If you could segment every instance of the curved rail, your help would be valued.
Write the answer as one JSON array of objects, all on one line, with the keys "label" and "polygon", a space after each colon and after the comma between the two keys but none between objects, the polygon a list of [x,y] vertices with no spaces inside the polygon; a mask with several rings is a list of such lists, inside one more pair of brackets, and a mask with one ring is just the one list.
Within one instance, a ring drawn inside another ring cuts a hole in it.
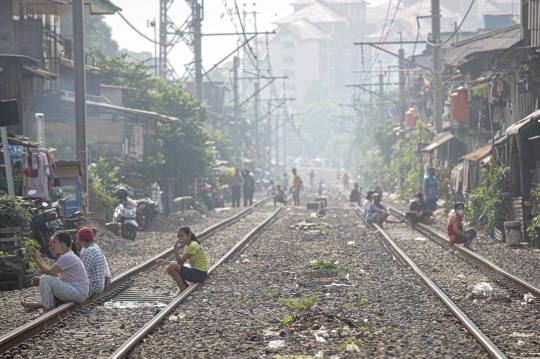
[{"label": "curved rail", "polygon": [[[506,281],[525,293],[530,293],[534,295],[538,298],[540,298],[540,289],[529,283],[509,273],[496,265],[487,259],[461,246],[455,245],[454,249],[462,255],[491,272],[495,274],[498,278]],[[439,244],[447,246],[449,245],[449,241],[447,237],[431,228],[419,222],[414,228],[436,240]],[[405,214],[390,206],[390,211],[395,215],[404,218]]]},{"label": "curved rail", "polygon": [[[0,336],[0,356],[4,353],[8,353],[13,348],[15,348],[25,341],[33,338],[64,319],[71,313],[79,309],[87,306],[116,291],[121,291],[128,280],[135,275],[155,265],[155,260],[160,258],[173,256],[174,252],[174,248],[172,247],[113,278],[110,285],[99,294],[94,295],[81,304],[73,303],[67,303],[23,325],[4,335]],[[265,204],[273,198],[270,196],[234,215],[204,230],[196,236],[203,239],[213,233],[229,225],[238,221],[251,212],[254,208]]]},{"label": "curved rail", "polygon": [[[419,277],[437,296],[453,313],[467,329],[487,351],[492,358],[502,359],[507,358],[504,353],[501,352],[490,339],[486,337],[474,323],[453,303],[451,299],[447,297],[441,289],[433,283],[429,277],[422,271],[418,267],[393,240],[377,223],[372,225],[382,234],[392,251],[403,263],[408,265]],[[354,204],[358,214],[362,217],[362,211],[360,207]]]},{"label": "curved rail", "polygon": [[[144,326],[130,338],[111,355],[108,359],[118,359],[127,357],[131,349],[137,345],[149,333],[157,326],[179,305],[193,292],[203,284],[201,283],[196,283],[191,285],[180,295],[173,300]],[[218,267],[237,253],[251,240],[263,231],[263,230],[270,222],[274,220],[283,208],[281,205],[277,210],[272,213],[268,218],[251,231],[238,242],[223,256],[209,268],[208,274],[210,274]]]}]

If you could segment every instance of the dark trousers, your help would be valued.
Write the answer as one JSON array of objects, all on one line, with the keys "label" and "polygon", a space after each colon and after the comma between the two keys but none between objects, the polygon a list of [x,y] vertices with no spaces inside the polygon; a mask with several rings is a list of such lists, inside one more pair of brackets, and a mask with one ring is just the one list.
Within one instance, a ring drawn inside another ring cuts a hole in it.
[{"label": "dark trousers", "polygon": [[254,192],[253,189],[244,189],[244,207],[251,206],[253,203],[253,196]]},{"label": "dark trousers", "polygon": [[239,186],[232,186],[232,207],[240,207],[241,189],[241,187]]}]

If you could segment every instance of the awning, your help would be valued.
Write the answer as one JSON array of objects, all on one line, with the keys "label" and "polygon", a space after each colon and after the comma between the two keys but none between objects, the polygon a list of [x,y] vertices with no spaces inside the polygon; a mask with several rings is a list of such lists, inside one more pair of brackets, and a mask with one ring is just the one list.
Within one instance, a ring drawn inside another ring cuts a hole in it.
[{"label": "awning", "polygon": [[492,150],[492,144],[490,143],[488,144],[483,146],[461,157],[460,159],[467,160],[472,162],[476,162],[484,158],[490,154]]},{"label": "awning", "polygon": [[[126,114],[134,116],[137,116],[158,121],[178,124],[182,123],[181,119],[164,115],[154,112],[128,108],[117,106],[105,103],[87,101],[85,105],[90,106],[99,107],[106,112],[110,112]],[[62,101],[74,102],[74,97],[67,97],[62,97]]]},{"label": "awning", "polygon": [[22,68],[27,71],[39,77],[41,77],[47,79],[53,79],[58,77],[59,76],[55,74],[36,67],[34,67],[23,65]]},{"label": "awning", "polygon": [[454,138],[454,135],[451,133],[441,133],[437,135],[436,135],[433,142],[432,142],[427,146],[422,149],[421,152],[430,152]]},{"label": "awning", "polygon": [[507,128],[506,133],[508,136],[517,134],[527,125],[533,123],[539,119],[540,119],[540,110],[538,110],[528,115],[528,116]]}]

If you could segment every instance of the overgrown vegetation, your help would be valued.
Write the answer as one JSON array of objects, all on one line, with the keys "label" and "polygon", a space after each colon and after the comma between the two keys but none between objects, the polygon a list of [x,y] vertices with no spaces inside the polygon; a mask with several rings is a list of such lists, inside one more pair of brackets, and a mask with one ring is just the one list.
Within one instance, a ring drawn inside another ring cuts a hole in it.
[{"label": "overgrown vegetation", "polygon": [[329,261],[328,261],[324,259],[319,259],[321,260],[314,260],[309,262],[306,266],[307,266],[309,270],[329,270],[333,269],[339,271],[350,271],[351,269],[350,267],[343,265],[339,264],[338,260],[337,259],[333,259]]},{"label": "overgrown vegetation", "polygon": [[2,196],[0,199],[0,228],[25,227],[30,223],[31,217],[30,213],[26,209],[21,206],[27,203],[18,197],[12,196]]},{"label": "overgrown vegetation", "polygon": [[361,298],[358,304],[359,306],[363,306],[364,305],[368,303],[366,302],[368,302],[366,298]]},{"label": "overgrown vegetation", "polygon": [[105,212],[107,221],[111,221],[115,206],[115,200],[113,196],[116,189],[119,183],[118,174],[121,167],[110,165],[106,158],[100,157],[95,165],[90,167],[89,174],[89,197],[90,207],[93,212]]},{"label": "overgrown vegetation", "polygon": [[317,302],[319,298],[315,293],[308,298],[304,297],[297,300],[291,299],[279,298],[278,303],[282,305],[284,309],[291,310],[291,311],[304,310],[312,308]]},{"label": "overgrown vegetation", "polygon": [[236,304],[247,306],[252,306],[253,304],[252,300],[250,299],[246,301],[247,300],[241,299],[236,301]]},{"label": "overgrown vegetation", "polygon": [[[540,237],[539,230],[540,232],[540,212],[529,222],[529,226],[527,228],[527,232],[528,236],[532,239],[536,239]],[[537,199],[537,200],[540,199],[540,184],[536,184],[534,188],[531,189],[531,197],[533,197]]]},{"label": "overgrown vegetation", "polygon": [[[486,230],[490,230],[497,229],[504,233],[504,223],[507,217],[508,209],[511,204],[511,200],[512,196],[510,192],[510,169],[506,167],[492,165],[488,168],[482,170],[482,174],[483,178],[482,185],[472,191],[467,207],[468,214],[471,221],[476,221],[482,214],[487,217]],[[495,163],[492,157],[491,164]]]},{"label": "overgrown vegetation", "polygon": [[38,266],[35,261],[30,254],[33,247],[39,251],[41,247],[39,243],[34,239],[27,239],[23,241],[23,247],[25,248],[27,256],[26,254],[24,261],[24,262],[28,267],[28,271],[31,272],[39,272],[40,270]]}]

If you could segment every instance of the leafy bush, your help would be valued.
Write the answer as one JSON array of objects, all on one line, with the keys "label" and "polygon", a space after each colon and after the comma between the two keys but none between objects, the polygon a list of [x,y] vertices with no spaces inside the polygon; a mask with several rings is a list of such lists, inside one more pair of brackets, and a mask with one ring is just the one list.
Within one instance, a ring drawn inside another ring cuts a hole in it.
[{"label": "leafy bush", "polygon": [[334,269],[338,271],[350,271],[351,269],[350,267],[343,265],[338,265],[338,261],[337,259],[333,259],[329,261],[325,260],[326,259],[323,259],[319,260],[314,260],[306,264],[309,270],[321,270]]},{"label": "leafy bush", "polygon": [[31,221],[31,216],[29,212],[24,208],[20,205],[26,203],[19,198],[14,196],[5,196],[0,198],[0,228],[25,227]]},{"label": "leafy bush", "polygon": [[111,221],[115,206],[115,200],[113,196],[115,190],[118,185],[118,177],[119,167],[112,167],[105,158],[100,157],[95,165],[90,168],[89,173],[89,191],[90,209],[94,212],[105,212],[107,221]]},{"label": "leafy bush", "polygon": [[[510,192],[510,169],[506,167],[492,165],[489,169],[482,169],[483,181],[482,185],[472,191],[467,207],[473,221],[477,220],[483,212],[487,217],[486,229],[489,230],[497,229],[504,233],[504,223],[507,217],[508,209],[511,203],[512,196]],[[491,157],[491,164],[495,163]]]},{"label": "leafy bush", "polygon": [[[535,228],[540,228],[540,213],[538,213],[537,216],[532,219],[529,224],[530,224],[527,228],[527,233],[529,237],[529,238],[533,239],[534,238],[538,238],[538,233]],[[531,189],[531,196],[537,199],[540,199],[540,184],[536,184],[534,188]]]},{"label": "leafy bush", "polygon": [[32,248],[37,248],[35,249],[40,250],[41,246],[35,239],[27,239],[23,241],[23,246],[26,250],[25,265],[28,264],[29,266],[29,271],[32,272],[39,272],[39,268],[35,261],[30,254]]}]

